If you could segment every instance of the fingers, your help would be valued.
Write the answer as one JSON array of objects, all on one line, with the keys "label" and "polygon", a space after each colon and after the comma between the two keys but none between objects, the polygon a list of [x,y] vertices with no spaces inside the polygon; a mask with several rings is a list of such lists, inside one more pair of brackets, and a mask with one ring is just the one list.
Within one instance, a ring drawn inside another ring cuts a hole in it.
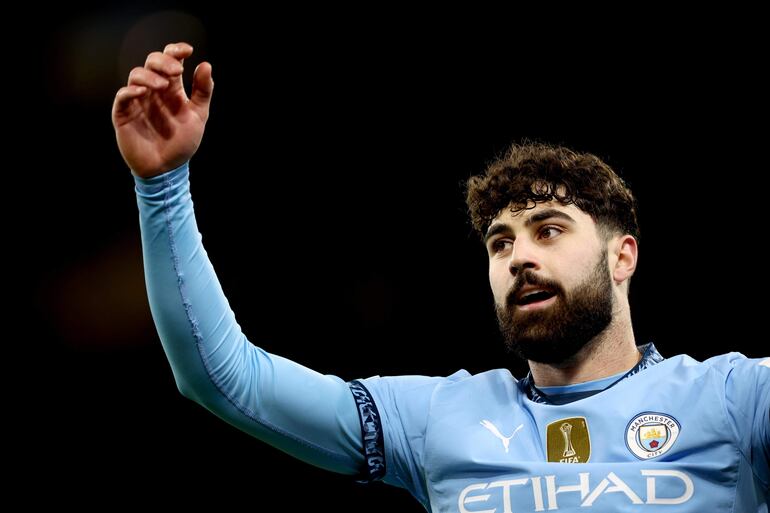
[{"label": "fingers", "polygon": [[140,67],[136,67],[130,72],[129,76],[128,85],[144,86],[156,90],[164,89],[169,86],[169,80],[163,76],[146,68]]},{"label": "fingers", "polygon": [[161,78],[167,81],[163,87],[167,88],[171,91],[175,91],[179,89],[183,89],[182,78],[183,66],[177,59],[159,52],[154,52],[149,55],[145,64],[144,69],[154,78]]},{"label": "fingers", "polygon": [[193,47],[186,43],[182,42],[180,43],[174,43],[166,45],[164,49],[163,54],[165,54],[175,58],[181,61],[185,58],[189,57],[193,51]]},{"label": "fingers", "polygon": [[160,74],[171,77],[181,75],[183,68],[182,63],[177,59],[164,53],[158,52],[152,52],[148,57],[145,64],[145,68]]},{"label": "fingers", "polygon": [[[160,91],[164,90],[175,91],[179,89],[184,93],[182,78],[184,59],[192,55],[193,47],[186,43],[180,42],[166,45],[163,52],[153,52],[148,55],[144,67],[136,67],[130,72],[127,86],[120,89],[116,95],[114,106],[114,112],[120,112],[129,108],[132,100],[145,94],[149,91]],[[195,69],[193,89],[198,106],[207,108],[213,86],[211,78],[211,66],[207,64],[203,73],[199,73],[200,65]]]},{"label": "fingers", "polygon": [[143,86],[132,85],[120,88],[116,95],[113,108],[113,115],[127,111],[132,99],[136,98],[146,93],[147,87]]},{"label": "fingers", "polygon": [[192,53],[193,49],[191,45],[182,42],[182,43],[167,44],[163,52],[154,52],[148,55],[144,68],[150,72],[162,78],[169,79],[166,85],[171,91],[184,90],[182,79],[183,67],[184,58],[189,57]]}]

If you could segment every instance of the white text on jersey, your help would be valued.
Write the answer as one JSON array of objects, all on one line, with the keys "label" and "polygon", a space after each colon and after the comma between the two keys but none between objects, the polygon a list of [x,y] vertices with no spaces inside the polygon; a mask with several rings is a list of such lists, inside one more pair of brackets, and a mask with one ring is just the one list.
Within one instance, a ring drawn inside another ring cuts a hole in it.
[{"label": "white text on jersey", "polygon": [[[503,504],[503,513],[512,513],[512,496],[519,490],[525,493],[529,490],[534,500],[534,511],[559,510],[557,495],[562,493],[579,492],[581,501],[580,507],[591,507],[601,494],[614,493],[624,494],[630,503],[642,505],[672,505],[681,504],[690,500],[694,492],[694,483],[686,473],[674,470],[651,469],[639,471],[646,479],[645,490],[638,493],[622,480],[613,472],[609,472],[592,491],[589,486],[590,472],[582,472],[578,474],[580,484],[556,486],[556,475],[537,476],[472,484],[463,489],[458,498],[458,505],[460,513],[496,513],[498,508],[471,511],[466,508],[467,505],[489,501],[492,493],[470,495],[483,490],[502,494]],[[684,486],[684,492],[678,497],[658,497],[656,484],[658,480],[679,479]],[[522,500],[517,500],[517,511],[521,511]]]}]

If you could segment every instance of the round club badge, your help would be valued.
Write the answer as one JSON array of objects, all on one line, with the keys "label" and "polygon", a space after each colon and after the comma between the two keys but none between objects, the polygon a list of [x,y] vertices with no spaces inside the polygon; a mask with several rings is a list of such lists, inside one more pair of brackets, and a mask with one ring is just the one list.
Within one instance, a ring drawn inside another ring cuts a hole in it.
[{"label": "round club badge", "polygon": [[626,444],[628,448],[637,458],[645,460],[657,457],[669,451],[678,437],[680,430],[680,424],[675,418],[669,415],[657,412],[645,412],[637,415],[628,423],[626,430]]}]

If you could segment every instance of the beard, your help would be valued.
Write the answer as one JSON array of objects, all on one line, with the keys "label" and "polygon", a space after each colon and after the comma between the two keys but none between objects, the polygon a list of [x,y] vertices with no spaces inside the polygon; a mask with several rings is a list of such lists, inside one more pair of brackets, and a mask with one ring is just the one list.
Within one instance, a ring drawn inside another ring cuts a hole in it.
[{"label": "beard", "polygon": [[[557,283],[538,276],[528,269],[521,272],[508,295],[505,306],[495,305],[499,326],[508,350],[525,359],[544,364],[567,365],[573,362],[576,354],[605,330],[612,320],[613,300],[612,282],[607,264],[608,251],[605,247],[589,276],[567,294]],[[515,303],[515,295],[525,285],[541,287],[556,293],[556,298],[552,304],[544,308],[530,311],[521,310]]]}]

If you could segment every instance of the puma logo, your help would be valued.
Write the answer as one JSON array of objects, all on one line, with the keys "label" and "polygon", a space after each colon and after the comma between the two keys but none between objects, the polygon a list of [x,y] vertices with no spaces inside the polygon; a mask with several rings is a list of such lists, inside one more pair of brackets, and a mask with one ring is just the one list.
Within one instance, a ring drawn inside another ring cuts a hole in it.
[{"label": "puma logo", "polygon": [[509,451],[509,447],[510,441],[516,434],[519,430],[523,428],[523,424],[521,424],[514,430],[513,434],[508,437],[503,436],[496,426],[491,422],[485,419],[480,422],[480,424],[490,431],[493,435],[500,439],[503,444],[506,453],[510,452]]}]

